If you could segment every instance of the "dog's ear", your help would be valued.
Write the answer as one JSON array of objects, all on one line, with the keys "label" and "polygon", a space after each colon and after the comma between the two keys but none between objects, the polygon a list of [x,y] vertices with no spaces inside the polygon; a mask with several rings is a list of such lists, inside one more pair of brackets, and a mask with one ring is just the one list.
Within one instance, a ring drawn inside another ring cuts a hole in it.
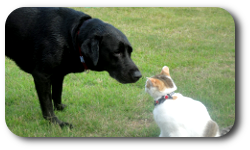
[{"label": "dog's ear", "polygon": [[102,37],[96,36],[90,39],[85,40],[82,45],[81,48],[82,54],[83,52],[84,57],[87,57],[87,59],[91,60],[93,65],[96,66],[98,62],[99,58],[99,45],[101,38]]}]

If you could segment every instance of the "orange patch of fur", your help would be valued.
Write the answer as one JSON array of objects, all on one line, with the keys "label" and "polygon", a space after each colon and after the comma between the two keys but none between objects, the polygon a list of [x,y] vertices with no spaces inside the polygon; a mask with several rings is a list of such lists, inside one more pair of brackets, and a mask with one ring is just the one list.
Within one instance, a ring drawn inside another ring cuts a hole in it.
[{"label": "orange patch of fur", "polygon": [[177,96],[173,96],[173,100],[176,100],[177,98]]},{"label": "orange patch of fur", "polygon": [[[152,83],[154,87],[157,87],[159,91],[164,91],[165,89],[164,83],[161,81],[157,79],[152,78],[148,78]],[[147,85],[148,87],[148,84]]]}]

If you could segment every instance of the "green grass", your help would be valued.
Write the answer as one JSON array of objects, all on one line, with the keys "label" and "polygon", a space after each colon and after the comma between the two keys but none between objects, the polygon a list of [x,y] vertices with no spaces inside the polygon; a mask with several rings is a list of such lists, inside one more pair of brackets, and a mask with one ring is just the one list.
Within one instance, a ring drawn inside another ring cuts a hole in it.
[{"label": "green grass", "polygon": [[43,119],[34,85],[32,76],[21,71],[15,64],[15,63],[7,58],[5,60],[5,114],[6,124],[13,133],[19,136],[26,137],[155,137],[159,135],[160,131],[153,119],[152,112],[154,108],[152,98],[144,92],[146,78],[154,75],[160,73],[162,67],[166,65],[170,67],[170,73],[178,88],[177,92],[181,93],[186,96],[202,101],[206,106],[212,118],[222,127],[233,125],[235,120],[235,27],[233,18],[228,12],[220,8],[73,8],[84,12],[95,18],[99,18],[113,25],[119,29],[127,36],[133,47],[132,58],[139,68],[143,76],[139,81],[133,84],[121,84],[110,77],[106,71],[101,73],[90,71],[89,73],[71,74],[65,77],[62,98],[67,107],[63,112],[55,112],[59,119],[72,123],[74,127],[71,131],[67,128],[61,129],[59,126],[51,125]]}]

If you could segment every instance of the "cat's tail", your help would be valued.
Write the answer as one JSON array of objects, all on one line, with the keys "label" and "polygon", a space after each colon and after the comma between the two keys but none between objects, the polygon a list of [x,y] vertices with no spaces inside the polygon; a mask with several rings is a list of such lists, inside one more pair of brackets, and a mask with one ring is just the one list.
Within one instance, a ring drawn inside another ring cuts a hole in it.
[{"label": "cat's tail", "polygon": [[224,136],[225,135],[232,129],[233,125],[226,127],[221,129],[220,132],[220,136]]}]

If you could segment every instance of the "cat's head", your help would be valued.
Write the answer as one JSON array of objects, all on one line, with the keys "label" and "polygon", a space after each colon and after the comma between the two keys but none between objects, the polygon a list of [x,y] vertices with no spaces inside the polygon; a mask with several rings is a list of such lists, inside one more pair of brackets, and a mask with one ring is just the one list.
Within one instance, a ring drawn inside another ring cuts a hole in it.
[{"label": "cat's head", "polygon": [[171,93],[176,90],[177,90],[177,88],[174,82],[171,77],[169,72],[169,68],[166,66],[165,65],[162,69],[161,73],[152,77],[148,77],[146,83],[145,87],[145,91],[151,95],[154,99],[157,99],[164,95],[170,94]]}]

